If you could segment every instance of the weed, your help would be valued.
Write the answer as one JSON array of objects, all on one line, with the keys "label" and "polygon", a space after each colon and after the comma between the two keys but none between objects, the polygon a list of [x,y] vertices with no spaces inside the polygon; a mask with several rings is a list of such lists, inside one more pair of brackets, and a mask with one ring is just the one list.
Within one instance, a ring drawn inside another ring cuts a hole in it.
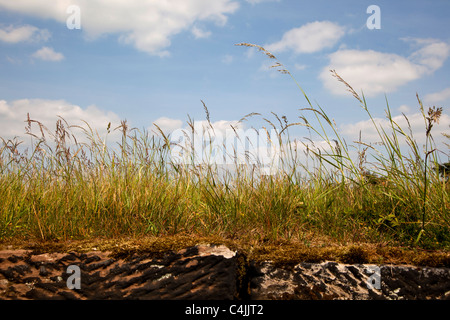
[{"label": "weed", "polygon": [[[286,116],[273,113],[266,117],[254,112],[243,117],[238,123],[230,127],[237,142],[249,146],[241,156],[236,149],[227,149],[225,154],[234,160],[228,167],[206,161],[199,164],[195,151],[197,130],[203,130],[205,160],[211,159],[216,135],[206,104],[201,100],[206,116],[206,124],[199,128],[191,118],[187,121],[188,130],[184,132],[184,145],[155,125],[156,133],[130,128],[125,120],[116,129],[107,124],[106,136],[102,137],[86,123],[77,127],[59,117],[53,132],[29,115],[26,120],[26,132],[31,142],[27,148],[22,141],[2,139],[3,145],[0,150],[0,240],[14,239],[52,241],[60,240],[132,237],[163,237],[183,234],[238,239],[249,244],[262,243],[273,244],[288,241],[307,243],[308,247],[344,243],[367,243],[413,245],[444,249],[450,246],[450,212],[448,174],[448,163],[441,164],[432,134],[433,125],[439,121],[443,108],[430,108],[426,114],[422,102],[418,99],[425,123],[425,152],[421,153],[407,118],[408,128],[403,128],[393,119],[388,103],[386,113],[388,125],[383,127],[372,117],[363,94],[359,94],[333,69],[330,74],[344,85],[367,114],[378,135],[379,143],[364,143],[361,136],[351,145],[341,135],[335,122],[322,107],[313,105],[293,76],[277,58],[261,46],[245,43],[238,45],[256,48],[275,62],[273,67],[294,80],[306,99],[308,107],[300,109],[299,122],[289,122]],[[265,125],[263,132],[255,130],[255,137],[263,137],[279,151],[279,163],[272,175],[263,170],[264,163],[254,161],[256,149],[249,137],[242,137],[238,126],[254,117],[262,117]],[[367,257],[355,246],[342,259],[365,261]],[[295,127],[306,128],[311,135],[303,140],[294,139],[290,131]],[[178,147],[187,157],[185,162],[174,161],[173,152]],[[403,139],[409,147],[407,154],[400,145]],[[117,141],[109,141],[116,132],[121,136]],[[351,148],[358,150],[356,158]]]}]

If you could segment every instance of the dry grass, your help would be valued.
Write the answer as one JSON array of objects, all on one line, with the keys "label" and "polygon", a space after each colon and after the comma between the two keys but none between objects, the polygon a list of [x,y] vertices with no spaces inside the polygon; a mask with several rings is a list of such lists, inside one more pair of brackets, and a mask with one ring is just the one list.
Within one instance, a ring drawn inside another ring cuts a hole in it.
[{"label": "dry grass", "polygon": [[301,262],[319,263],[326,261],[334,261],[347,264],[378,264],[409,265],[435,267],[450,267],[450,253],[445,250],[425,250],[417,248],[386,246],[382,244],[369,243],[347,244],[337,244],[332,242],[318,241],[313,245],[308,245],[294,241],[250,242],[240,239],[228,239],[218,236],[207,236],[201,237],[194,235],[178,234],[164,237],[154,236],[148,236],[137,238],[91,239],[60,242],[51,241],[43,242],[37,242],[9,241],[7,245],[0,245],[0,250],[22,249],[30,250],[32,254],[37,254],[57,252],[77,252],[81,253],[94,252],[108,252],[111,257],[119,259],[125,259],[130,258],[137,254],[150,254],[155,257],[162,257],[168,252],[176,252],[185,248],[197,245],[225,245],[230,249],[246,255],[247,259],[253,261],[272,261],[275,265],[285,267],[294,266]]}]

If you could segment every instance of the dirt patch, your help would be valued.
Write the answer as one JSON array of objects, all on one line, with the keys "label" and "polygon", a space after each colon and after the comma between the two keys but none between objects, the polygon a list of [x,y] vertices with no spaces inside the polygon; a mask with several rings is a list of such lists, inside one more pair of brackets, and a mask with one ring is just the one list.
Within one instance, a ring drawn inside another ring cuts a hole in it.
[{"label": "dirt patch", "polygon": [[76,252],[83,253],[108,251],[112,257],[125,259],[137,254],[148,254],[154,257],[164,256],[167,252],[175,252],[187,247],[191,247],[200,244],[224,245],[232,250],[244,253],[248,259],[256,261],[271,261],[278,266],[292,266],[302,262],[308,262],[317,263],[327,261],[332,261],[350,264],[358,263],[404,265],[435,267],[450,267],[450,252],[442,250],[424,250],[419,248],[397,247],[380,244],[364,243],[344,245],[321,243],[313,245],[306,245],[302,243],[285,241],[277,242],[249,242],[241,240],[216,237],[199,237],[191,235],[176,235],[177,236],[129,238],[107,239],[93,239],[73,241],[49,242],[27,242],[21,241],[5,243],[0,243],[0,250],[27,250],[34,254],[58,252]]}]

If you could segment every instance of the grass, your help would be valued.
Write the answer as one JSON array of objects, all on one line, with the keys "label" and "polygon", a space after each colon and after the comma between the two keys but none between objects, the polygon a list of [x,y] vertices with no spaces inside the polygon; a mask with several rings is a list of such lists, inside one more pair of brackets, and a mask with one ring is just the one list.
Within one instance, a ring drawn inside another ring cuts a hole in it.
[{"label": "grass", "polygon": [[[319,105],[315,107],[299,85],[309,107],[300,110],[299,122],[289,123],[286,118],[273,113],[273,120],[262,117],[272,133],[265,128],[267,139],[278,147],[282,156],[276,174],[263,176],[255,162],[235,163],[231,171],[219,174],[216,165],[179,164],[172,161],[171,153],[177,145],[157,125],[158,135],[132,128],[124,121],[116,128],[107,127],[109,134],[119,132],[121,137],[115,146],[102,137],[86,123],[82,126],[71,125],[61,118],[57,121],[55,132],[51,131],[39,122],[28,117],[26,131],[31,139],[31,146],[23,149],[18,139],[4,140],[0,152],[0,243],[24,242],[57,243],[71,241],[91,241],[121,239],[160,239],[199,239],[211,237],[250,248],[262,256],[269,256],[268,248],[283,258],[282,250],[315,250],[325,257],[348,257],[355,253],[358,258],[366,256],[356,251],[333,251],[335,246],[354,247],[364,244],[368,248],[409,248],[413,250],[448,250],[450,246],[450,202],[447,164],[439,160],[439,154],[446,154],[434,144],[432,127],[441,117],[442,108],[425,108],[417,96],[424,120],[425,148],[424,152],[414,138],[410,126],[402,128],[394,121],[387,102],[386,116],[390,126],[381,128],[373,119],[364,97],[360,95],[333,70],[331,75],[344,84],[365,111],[379,135],[380,143],[372,144],[357,140],[354,145],[348,145],[334,122]],[[289,130],[296,126],[304,127],[319,140],[292,140]],[[255,47],[275,61],[274,68],[295,80],[287,69],[270,53],[260,46],[245,43],[238,45]],[[197,129],[190,118],[188,124],[192,134]],[[253,113],[244,117],[242,121],[261,115]],[[380,249],[368,249],[375,258]],[[202,101],[209,125],[209,110]],[[404,139],[407,143],[407,153],[400,144]],[[184,146],[187,155],[192,150]]]}]

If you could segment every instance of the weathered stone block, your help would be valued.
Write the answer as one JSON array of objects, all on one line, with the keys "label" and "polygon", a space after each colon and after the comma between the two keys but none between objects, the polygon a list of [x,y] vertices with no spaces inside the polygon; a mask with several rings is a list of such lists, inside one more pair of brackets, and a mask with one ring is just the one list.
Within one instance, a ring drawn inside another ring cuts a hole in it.
[{"label": "weathered stone block", "polygon": [[[450,268],[430,268],[407,266],[379,266],[358,264],[354,265],[339,264],[335,262],[314,263],[301,263],[292,268],[284,268],[276,267],[270,262],[261,262],[254,265],[256,276],[251,279],[251,299],[296,299],[319,300],[330,299],[361,300],[384,299],[397,300],[406,299],[410,300],[423,299],[450,299]],[[368,285],[372,280],[374,266],[378,268],[378,286]]]},{"label": "weathered stone block", "polygon": [[[107,252],[82,254],[73,253],[67,254],[55,253],[51,254],[31,255],[25,252],[18,256],[3,252],[0,257],[0,298],[15,299],[170,299],[234,299],[236,292],[236,275],[238,267],[236,257],[236,253],[223,246],[198,246],[175,252],[168,252],[161,258],[155,258],[150,254],[140,254],[127,259],[113,259],[109,257]],[[69,289],[65,283],[70,275],[65,272],[70,264],[80,267],[81,277],[81,289]]]}]

